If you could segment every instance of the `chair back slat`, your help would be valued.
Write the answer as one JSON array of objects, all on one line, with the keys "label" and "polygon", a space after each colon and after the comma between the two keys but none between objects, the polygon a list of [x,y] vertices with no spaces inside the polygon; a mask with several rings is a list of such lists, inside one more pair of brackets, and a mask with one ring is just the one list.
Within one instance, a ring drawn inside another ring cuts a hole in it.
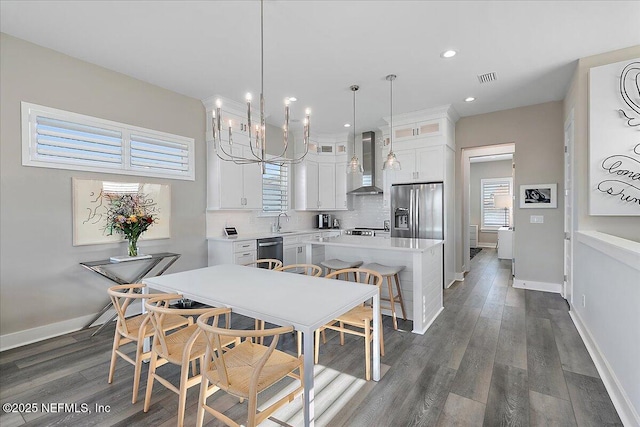
[{"label": "chair back slat", "polygon": [[275,268],[275,270],[286,272],[293,272],[311,276],[318,277],[322,276],[322,268],[314,264],[292,264]]},{"label": "chair back slat", "polygon": [[272,270],[283,266],[283,262],[277,259],[258,259],[254,261],[246,264],[242,264],[245,266],[249,266],[261,268],[266,268]]}]

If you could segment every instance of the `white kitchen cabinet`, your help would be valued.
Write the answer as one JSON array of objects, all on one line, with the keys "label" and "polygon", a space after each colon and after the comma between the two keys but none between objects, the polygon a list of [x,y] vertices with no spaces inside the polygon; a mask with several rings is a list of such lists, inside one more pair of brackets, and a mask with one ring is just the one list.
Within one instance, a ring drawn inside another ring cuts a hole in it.
[{"label": "white kitchen cabinet", "polygon": [[257,256],[257,240],[244,240],[240,241],[226,240],[208,240],[208,266],[223,264],[235,264],[242,265],[256,261]]},{"label": "white kitchen cabinet", "polygon": [[336,189],[336,179],[335,175],[336,171],[336,167],[335,163],[323,163],[318,163],[318,206],[319,210],[336,209],[335,199]]},{"label": "white kitchen cabinet", "polygon": [[[238,165],[230,161],[221,160],[210,148],[208,163],[208,209],[245,209],[260,210],[262,206],[262,172],[259,164]],[[235,145],[225,147],[226,151],[234,155],[249,156],[249,148],[244,146],[233,144]]]},{"label": "white kitchen cabinet", "polygon": [[[335,162],[331,159],[329,160],[321,159],[321,161],[311,160],[317,157],[313,156],[312,159],[307,159],[296,166],[295,171],[296,175],[295,182],[295,209],[300,210],[319,210],[323,211],[327,210],[346,209],[346,176],[343,181],[339,181],[340,190],[337,190],[337,170]],[[340,207],[336,204],[338,197],[341,203]],[[341,172],[346,175],[346,171]],[[336,196],[339,192],[340,196]]]},{"label": "white kitchen cabinet", "polygon": [[394,141],[401,141],[433,136],[441,135],[440,124],[440,119],[435,120],[430,120],[407,123],[397,125],[393,127],[394,137]]},{"label": "white kitchen cabinet", "polygon": [[346,170],[345,166],[347,161],[345,156],[337,156],[335,164],[335,209],[347,209],[347,177]]}]

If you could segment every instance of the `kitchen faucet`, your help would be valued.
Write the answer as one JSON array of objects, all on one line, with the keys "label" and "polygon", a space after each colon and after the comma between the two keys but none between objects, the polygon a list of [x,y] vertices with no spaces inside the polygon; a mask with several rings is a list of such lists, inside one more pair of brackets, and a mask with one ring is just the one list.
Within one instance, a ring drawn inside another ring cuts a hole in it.
[{"label": "kitchen faucet", "polygon": [[289,220],[289,216],[284,212],[283,212],[279,214],[277,218],[276,228],[276,232],[280,232],[281,231],[280,218],[283,214],[287,219],[287,223]]}]

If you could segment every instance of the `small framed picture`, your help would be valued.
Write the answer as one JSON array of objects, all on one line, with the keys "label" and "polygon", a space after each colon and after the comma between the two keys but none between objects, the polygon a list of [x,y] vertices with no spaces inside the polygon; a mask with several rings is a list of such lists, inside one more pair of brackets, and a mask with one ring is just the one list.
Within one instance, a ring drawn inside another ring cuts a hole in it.
[{"label": "small framed picture", "polygon": [[520,185],[520,201],[519,208],[557,208],[557,184],[532,184]]}]

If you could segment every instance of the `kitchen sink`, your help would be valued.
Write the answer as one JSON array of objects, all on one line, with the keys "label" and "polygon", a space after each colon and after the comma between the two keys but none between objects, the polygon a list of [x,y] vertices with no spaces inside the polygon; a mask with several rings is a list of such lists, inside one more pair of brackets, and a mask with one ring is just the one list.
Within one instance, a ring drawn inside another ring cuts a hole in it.
[{"label": "kitchen sink", "polygon": [[275,234],[286,234],[295,233],[295,231],[286,231],[282,232],[282,231]]}]

